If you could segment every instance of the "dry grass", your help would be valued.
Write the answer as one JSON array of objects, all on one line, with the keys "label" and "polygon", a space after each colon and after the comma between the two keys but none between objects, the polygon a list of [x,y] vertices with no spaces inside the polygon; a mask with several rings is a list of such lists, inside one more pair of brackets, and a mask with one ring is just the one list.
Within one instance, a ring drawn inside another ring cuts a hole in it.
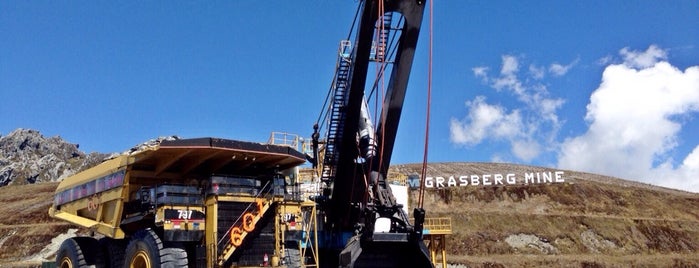
[{"label": "dry grass", "polygon": [[0,187],[0,204],[3,204],[2,209],[2,217],[0,217],[0,226],[5,225],[31,224],[57,222],[48,216],[48,209],[52,204],[54,191],[58,184],[56,183],[44,183],[40,184],[24,185]]},{"label": "dry grass", "polygon": [[487,257],[469,256],[450,256],[449,260],[458,263],[466,264],[470,267],[556,267],[594,268],[659,267],[695,268],[699,266],[699,255],[695,254],[651,255],[636,255],[612,256],[601,254],[588,254],[566,255],[545,256],[533,254],[520,254],[516,255],[492,255]]},{"label": "dry grass", "polygon": [[[447,242],[449,262],[466,264],[470,267],[699,267],[699,195],[591,174],[565,171],[566,182],[561,184],[523,185],[492,187],[460,187],[448,189],[431,189],[426,192],[425,205],[429,217],[447,216],[452,218],[453,232]],[[47,211],[51,204],[56,182],[33,185],[10,186],[0,188],[1,215],[0,220],[0,267],[27,266],[22,260],[40,251],[57,235],[65,232],[72,226],[48,217]],[[501,164],[467,163],[430,164],[428,176],[537,172],[546,168]],[[515,248],[505,241],[509,237],[522,234],[533,235],[555,248],[555,252],[543,252],[535,246]],[[395,169],[407,174],[419,172],[421,165],[398,165]],[[417,200],[412,192],[411,200]]]},{"label": "dry grass", "polygon": [[[424,205],[429,217],[452,217],[453,234],[448,239],[448,253],[450,262],[467,264],[473,267],[627,267],[632,266],[655,267],[696,267],[699,262],[699,195],[587,173],[565,171],[565,183],[495,186],[471,186],[435,189],[427,189]],[[437,163],[428,165],[428,176],[448,176],[515,173],[519,178],[526,172],[539,172],[551,170],[546,168],[505,164],[461,163]],[[539,238],[541,244],[547,244],[556,249],[552,253],[534,244],[516,248],[505,241],[509,236],[534,235]],[[416,174],[420,172],[421,165],[397,165],[394,170],[407,174]],[[417,192],[411,192],[411,206],[415,206]]]},{"label": "dry grass", "polygon": [[15,263],[38,253],[55,237],[59,234],[64,233],[72,226],[68,224],[48,217],[48,210],[52,203],[53,194],[58,183],[44,183],[42,184],[7,186],[0,188],[0,204],[4,204],[0,210],[0,230],[0,267],[16,267],[22,263]]},{"label": "dry grass", "polygon": [[0,237],[5,238],[2,249],[0,252],[0,260],[7,261],[18,261],[38,253],[55,237],[59,234],[66,233],[71,226],[67,224],[56,224],[50,225],[24,227],[17,227],[0,229]]}]

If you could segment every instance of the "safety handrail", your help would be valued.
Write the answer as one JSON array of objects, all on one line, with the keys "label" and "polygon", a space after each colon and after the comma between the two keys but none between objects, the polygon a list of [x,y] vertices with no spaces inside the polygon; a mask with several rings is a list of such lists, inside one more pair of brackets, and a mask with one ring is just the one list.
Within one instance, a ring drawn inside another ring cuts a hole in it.
[{"label": "safety handrail", "polygon": [[[246,208],[243,213],[240,214],[236,220],[231,226],[228,230],[218,242],[217,245],[220,246],[226,238],[228,238],[227,243],[230,243],[230,237],[229,235],[234,226],[237,226],[240,222],[243,216],[246,213],[250,212],[252,207],[254,203],[250,203]],[[262,188],[262,190],[255,196],[255,200],[256,199],[264,195],[265,196],[267,195],[274,189],[271,184],[272,180],[269,180]]]},{"label": "safety handrail", "polygon": [[452,230],[452,225],[450,217],[439,217],[435,218],[425,218],[424,225],[424,229],[429,231],[430,234],[451,234]]}]

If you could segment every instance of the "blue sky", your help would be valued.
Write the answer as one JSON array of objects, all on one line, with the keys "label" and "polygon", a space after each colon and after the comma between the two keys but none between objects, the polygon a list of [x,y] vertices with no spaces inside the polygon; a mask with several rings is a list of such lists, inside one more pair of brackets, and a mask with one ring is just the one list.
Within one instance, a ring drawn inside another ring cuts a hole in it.
[{"label": "blue sky", "polygon": [[[67,1],[0,1],[0,134],[5,135],[17,128],[33,128],[48,136],[59,135],[86,151],[115,152],[158,136],[177,135],[184,137],[212,136],[264,142],[271,131],[285,131],[309,137],[333,76],[338,42],[346,38],[356,10],[356,0],[303,2],[283,1],[272,3],[253,1]],[[434,3],[434,72],[429,161],[512,162],[593,172],[699,192],[699,66],[699,1],[536,1],[438,1]],[[422,160],[427,78],[427,24],[425,20],[407,95],[392,163],[414,163]]]}]

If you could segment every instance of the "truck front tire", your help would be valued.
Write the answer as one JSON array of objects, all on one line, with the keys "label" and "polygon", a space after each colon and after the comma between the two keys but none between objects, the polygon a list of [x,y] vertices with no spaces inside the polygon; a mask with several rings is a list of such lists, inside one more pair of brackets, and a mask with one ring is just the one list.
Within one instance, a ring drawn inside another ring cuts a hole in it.
[{"label": "truck front tire", "polygon": [[135,233],[126,249],[124,267],[127,268],[152,268],[160,266],[160,252],[162,249],[162,242],[155,232],[151,229],[144,229],[146,230],[141,230]]},{"label": "truck front tire", "polygon": [[188,267],[187,253],[184,249],[176,247],[163,247],[163,242],[155,232],[151,229],[145,229],[135,233],[126,249],[124,267],[127,268],[144,268],[167,267]]}]

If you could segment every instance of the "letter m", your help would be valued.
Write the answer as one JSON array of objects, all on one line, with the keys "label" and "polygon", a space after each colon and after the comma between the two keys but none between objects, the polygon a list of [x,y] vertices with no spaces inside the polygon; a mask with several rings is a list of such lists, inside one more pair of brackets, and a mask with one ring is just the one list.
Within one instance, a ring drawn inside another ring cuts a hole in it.
[{"label": "letter m", "polygon": [[417,175],[409,175],[407,180],[409,188],[412,189],[416,189],[420,187],[420,177]]}]

